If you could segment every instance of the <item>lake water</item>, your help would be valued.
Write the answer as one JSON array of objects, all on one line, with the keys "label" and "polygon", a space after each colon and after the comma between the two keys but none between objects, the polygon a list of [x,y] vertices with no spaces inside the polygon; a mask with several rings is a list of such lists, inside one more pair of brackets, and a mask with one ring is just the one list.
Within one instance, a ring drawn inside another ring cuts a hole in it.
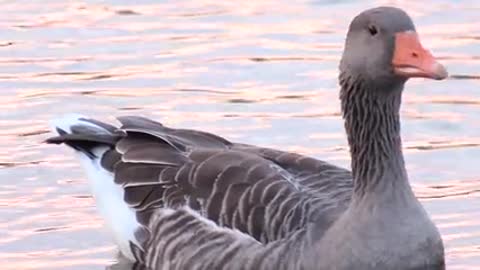
[{"label": "lake water", "polygon": [[407,10],[414,19],[423,42],[448,68],[452,78],[440,82],[416,79],[407,83],[402,110],[402,132],[408,170],[413,187],[442,233],[446,248],[448,269],[480,270],[480,3],[476,1],[298,1],[276,0],[234,1],[201,0],[181,1],[109,1],[0,1],[0,268],[4,270],[63,269],[104,269],[115,263],[114,269],[129,269],[116,262],[115,249],[97,213],[82,171],[68,148],[41,144],[49,136],[48,120],[70,112],[76,112],[112,122],[115,116],[130,114],[146,115],[175,127],[196,128],[216,133],[232,140],[296,151],[349,167],[349,156],[339,111],[337,69],[347,26],[353,16],[363,9],[379,5],[396,5]]}]

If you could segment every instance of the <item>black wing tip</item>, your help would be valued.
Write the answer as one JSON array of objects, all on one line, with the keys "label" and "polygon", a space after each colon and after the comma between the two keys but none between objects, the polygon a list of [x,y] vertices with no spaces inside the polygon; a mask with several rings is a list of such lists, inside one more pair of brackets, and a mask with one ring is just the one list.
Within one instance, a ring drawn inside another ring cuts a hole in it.
[{"label": "black wing tip", "polygon": [[65,142],[63,137],[61,136],[54,136],[56,137],[51,137],[44,140],[42,143],[51,144],[60,144]]},{"label": "black wing tip", "polygon": [[56,136],[55,136],[48,138],[43,141],[43,143],[50,144],[60,144],[65,142],[65,135],[66,135],[69,133],[64,130],[58,127],[55,127],[55,131],[59,134]]},{"label": "black wing tip", "polygon": [[42,143],[51,144],[60,144],[65,142],[64,135],[68,134],[66,131],[58,127],[55,127],[55,131],[59,134],[56,136],[50,137],[44,140]]},{"label": "black wing tip", "polygon": [[98,158],[91,150],[95,147],[89,143],[91,143],[92,142],[88,142],[71,140],[67,136],[59,135],[61,136],[50,137],[43,141],[43,143],[50,144],[54,144],[58,145],[60,144],[64,144],[70,147],[75,150],[83,153],[91,159],[94,160],[92,159]]}]

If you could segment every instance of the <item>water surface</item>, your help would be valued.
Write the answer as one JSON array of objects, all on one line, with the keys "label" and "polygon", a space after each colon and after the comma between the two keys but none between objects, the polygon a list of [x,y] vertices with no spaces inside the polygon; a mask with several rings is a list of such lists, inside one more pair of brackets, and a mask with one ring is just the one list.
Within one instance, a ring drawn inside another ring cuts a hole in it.
[{"label": "water surface", "polygon": [[[407,83],[402,110],[402,132],[409,175],[415,191],[438,226],[445,242],[448,269],[471,270],[480,268],[480,32],[478,1],[292,1],[280,0],[232,1],[196,0],[186,1],[0,1],[0,263],[2,269],[66,269],[103,269],[116,263],[115,249],[97,214],[82,171],[69,150],[40,143],[48,136],[48,120],[70,112],[76,112],[112,122],[117,115],[138,114],[154,118],[175,127],[204,129],[232,140],[295,151],[323,159],[345,167],[349,167],[349,156],[339,111],[337,69],[346,29],[351,18],[362,9],[383,4],[397,5],[407,10],[413,17],[424,44],[447,65],[452,76],[449,80],[439,82],[416,79]],[[127,270],[126,266],[116,264],[115,269]]]}]

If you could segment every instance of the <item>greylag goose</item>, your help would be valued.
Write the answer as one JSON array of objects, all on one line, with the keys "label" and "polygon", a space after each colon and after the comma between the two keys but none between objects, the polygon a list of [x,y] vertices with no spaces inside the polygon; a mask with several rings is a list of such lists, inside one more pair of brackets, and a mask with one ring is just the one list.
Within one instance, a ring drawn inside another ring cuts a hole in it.
[{"label": "greylag goose", "polygon": [[221,137],[201,131],[169,128],[157,122],[137,116],[119,116],[120,128],[79,115],[70,115],[53,122],[58,135],[48,139],[48,143],[65,144],[75,150],[86,170],[97,206],[123,255],[151,269],[256,269],[384,270],[388,269],[417,270],[439,270],[445,268],[442,239],[437,229],[413,193],[409,183],[402,153],[399,112],[404,85],[409,78],[421,77],[439,80],[447,77],[446,69],[421,45],[412,20],[404,11],[391,7],[380,7],[361,12],[350,24],[341,61],[339,78],[341,106],[351,154],[351,172],[319,160],[293,153],[231,142]]}]

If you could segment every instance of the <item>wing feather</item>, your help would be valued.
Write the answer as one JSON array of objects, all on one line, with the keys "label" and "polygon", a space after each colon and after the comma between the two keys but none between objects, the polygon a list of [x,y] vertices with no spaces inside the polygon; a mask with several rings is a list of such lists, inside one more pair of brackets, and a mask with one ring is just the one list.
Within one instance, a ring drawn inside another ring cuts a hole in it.
[{"label": "wing feather", "polygon": [[[114,182],[123,188],[125,202],[135,211],[138,222],[143,226],[135,234],[140,245],[131,245],[133,253],[140,262],[145,262],[154,269],[187,269],[196,257],[203,257],[207,252],[219,254],[215,260],[202,260],[206,269],[229,269],[229,263],[233,257],[246,260],[246,264],[252,269],[267,265],[273,249],[278,257],[291,247],[283,245],[286,239],[290,240],[304,233],[308,223],[314,221],[317,227],[326,229],[346,208],[350,200],[352,185],[350,172],[322,161],[296,154],[270,149],[241,144],[235,144],[215,135],[200,131],[168,128],[157,122],[141,117],[125,116],[118,118],[121,124],[120,129],[91,119],[86,120],[101,128],[93,129],[88,126],[74,127],[71,135],[64,132],[48,141],[54,143],[66,143],[78,148],[88,155],[95,155],[91,148],[100,145],[110,147],[101,158],[101,166],[114,174]],[[252,250],[253,246],[259,253],[246,255],[242,250]],[[288,265],[274,265],[269,269],[288,269]],[[190,254],[191,258],[182,257],[183,253]]]},{"label": "wing feather", "polygon": [[[137,219],[155,234],[155,226],[163,226],[156,224],[152,226],[152,216],[163,209],[178,209],[186,207],[214,225],[236,230],[264,243],[280,240],[305,227],[313,218],[318,219],[318,213],[324,215],[326,228],[345,207],[351,186],[349,172],[324,162],[300,155],[270,149],[238,144],[233,144],[222,138],[205,132],[171,129],[151,120],[137,117],[120,117],[122,127],[116,132],[124,135],[115,143],[115,149],[104,155],[101,163],[115,174],[115,182],[123,186],[125,191],[125,200],[137,213]],[[174,233],[176,228],[162,229],[161,234]],[[318,210],[320,206],[328,210]],[[184,222],[194,222],[187,218]]]}]

